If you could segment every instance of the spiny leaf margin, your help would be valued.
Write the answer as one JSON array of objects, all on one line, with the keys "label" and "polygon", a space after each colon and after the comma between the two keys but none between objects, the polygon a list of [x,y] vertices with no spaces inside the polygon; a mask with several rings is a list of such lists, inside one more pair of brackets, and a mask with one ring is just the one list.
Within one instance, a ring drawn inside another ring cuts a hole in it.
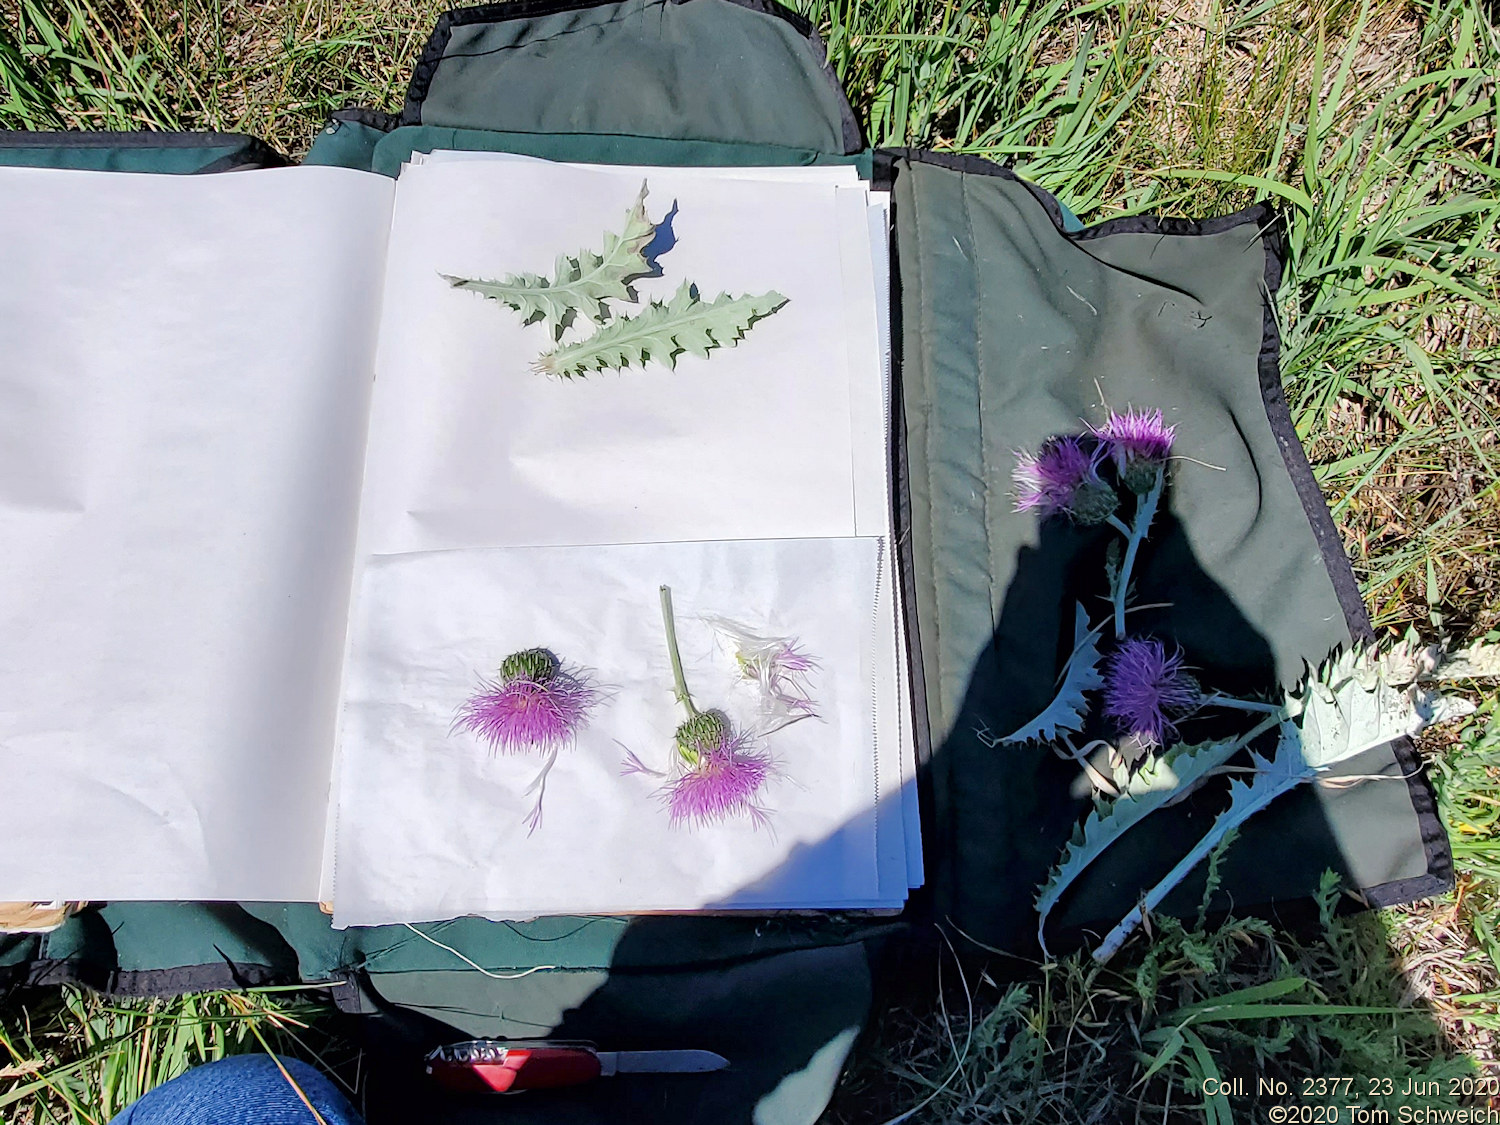
[{"label": "spiny leaf margin", "polygon": [[1076,827],[1056,866],[1040,887],[1036,905],[1039,913],[1037,934],[1042,951],[1047,954],[1044,931],[1047,918],[1068,887],[1117,840],[1152,813],[1173,802],[1221,766],[1265,728],[1256,728],[1254,735],[1197,744],[1178,744],[1164,755],[1149,760],[1130,780],[1128,789],[1116,800],[1099,802]]},{"label": "spiny leaf margin", "polygon": [[1055,697],[1041,713],[1006,736],[998,738],[980,732],[981,741],[992,747],[1000,745],[1034,741],[1051,742],[1063,731],[1077,732],[1082,730],[1089,708],[1084,692],[1103,688],[1104,680],[1099,668],[1102,658],[1098,644],[1104,625],[1089,629],[1086,610],[1078,603],[1075,620],[1075,646],[1062,673],[1062,682]]},{"label": "spiny leaf margin", "polygon": [[556,341],[579,315],[595,325],[604,323],[611,316],[609,301],[634,302],[639,299],[629,283],[652,272],[643,252],[655,236],[657,224],[651,222],[644,211],[649,184],[643,181],[638,197],[627,214],[622,233],[605,232],[602,253],[585,249],[572,256],[559,254],[551,278],[528,272],[507,275],[498,281],[462,278],[446,274],[440,275],[455,288],[468,290],[500,302],[522,315],[525,324],[543,321]]},{"label": "spiny leaf margin", "polygon": [[685,352],[703,358],[717,348],[735,346],[757,321],[778,312],[788,300],[775,290],[758,296],[730,296],[722,293],[712,301],[703,301],[692,284],[685,281],[668,302],[653,301],[636,316],[612,320],[586,339],[563,344],[540,356],[533,366],[539,373],[567,378],[580,377],[596,371],[625,369],[654,361],[674,368],[677,356]]}]

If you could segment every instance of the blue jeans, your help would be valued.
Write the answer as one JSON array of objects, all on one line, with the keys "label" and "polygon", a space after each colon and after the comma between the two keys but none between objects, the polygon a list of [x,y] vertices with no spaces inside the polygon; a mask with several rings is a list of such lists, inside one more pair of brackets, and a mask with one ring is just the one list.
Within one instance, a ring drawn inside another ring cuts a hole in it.
[{"label": "blue jeans", "polygon": [[[155,1089],[114,1117],[109,1125],[312,1125],[316,1120],[269,1055],[246,1054],[227,1058],[195,1068]],[[282,1064],[328,1125],[362,1125],[361,1117],[328,1079],[299,1059],[282,1058]]]}]

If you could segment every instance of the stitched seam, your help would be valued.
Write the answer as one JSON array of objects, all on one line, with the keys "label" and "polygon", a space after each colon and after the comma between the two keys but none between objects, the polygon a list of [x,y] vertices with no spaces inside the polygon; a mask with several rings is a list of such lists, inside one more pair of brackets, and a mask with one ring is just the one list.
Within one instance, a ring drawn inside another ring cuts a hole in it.
[{"label": "stitched seam", "polygon": [[975,392],[974,397],[979,445],[979,479],[982,509],[985,561],[988,572],[989,619],[992,627],[997,620],[993,539],[991,473],[987,450],[984,399],[986,350],[983,329],[984,293],[971,209],[967,175],[960,172],[960,195],[968,247],[966,256],[970,263],[973,280],[975,359]]},{"label": "stitched seam", "polygon": [[[928,257],[924,250],[923,213],[918,199],[920,186],[914,179],[912,192],[913,232],[918,269],[919,293],[918,311],[919,361],[921,365],[924,422],[923,449],[923,469],[927,514],[927,542],[925,551],[932,588],[933,621],[931,625],[935,636],[942,617],[942,607],[939,603],[936,538],[936,496],[932,481],[933,447],[937,403],[932,384],[933,375],[930,346],[931,330],[928,300],[931,292]],[[940,641],[933,646],[933,665],[939,692],[943,681],[944,656]]]}]

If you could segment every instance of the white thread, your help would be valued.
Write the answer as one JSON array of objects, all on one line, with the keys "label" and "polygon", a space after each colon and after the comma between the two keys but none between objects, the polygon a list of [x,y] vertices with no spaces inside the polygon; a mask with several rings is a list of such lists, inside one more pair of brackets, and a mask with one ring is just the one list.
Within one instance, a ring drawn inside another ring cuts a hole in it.
[{"label": "white thread", "polygon": [[452,954],[471,967],[487,977],[499,980],[510,980],[519,979],[540,971],[555,970],[560,966],[552,965],[536,966],[518,973],[508,974],[498,973],[485,969],[456,949],[443,943],[419,930],[409,923],[401,923],[408,929],[422,939]]}]

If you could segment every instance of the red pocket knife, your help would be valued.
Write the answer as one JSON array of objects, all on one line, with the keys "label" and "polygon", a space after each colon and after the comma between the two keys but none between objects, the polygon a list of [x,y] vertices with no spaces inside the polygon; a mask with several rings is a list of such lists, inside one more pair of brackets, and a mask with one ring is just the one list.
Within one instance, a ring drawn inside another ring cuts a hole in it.
[{"label": "red pocket knife", "polygon": [[590,1043],[546,1040],[472,1040],[438,1047],[426,1057],[426,1072],[448,1091],[463,1093],[491,1093],[553,1088],[582,1084],[598,1078],[630,1073],[691,1074],[717,1071],[729,1065],[724,1057],[706,1050],[599,1051]]}]

